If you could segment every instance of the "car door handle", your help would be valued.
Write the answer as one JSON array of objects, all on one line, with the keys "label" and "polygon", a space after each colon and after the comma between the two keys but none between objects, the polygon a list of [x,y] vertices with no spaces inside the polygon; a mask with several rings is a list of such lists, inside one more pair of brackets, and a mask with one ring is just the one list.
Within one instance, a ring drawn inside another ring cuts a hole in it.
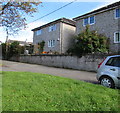
[{"label": "car door handle", "polygon": [[114,67],[113,69],[111,69],[109,70],[115,71]]}]

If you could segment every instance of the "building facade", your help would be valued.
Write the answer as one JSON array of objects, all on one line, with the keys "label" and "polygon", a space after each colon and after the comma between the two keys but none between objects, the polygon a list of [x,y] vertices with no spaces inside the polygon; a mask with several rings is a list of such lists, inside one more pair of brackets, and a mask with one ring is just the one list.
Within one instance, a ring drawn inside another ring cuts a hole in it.
[{"label": "building facade", "polygon": [[111,4],[105,7],[103,7],[99,9],[95,10],[91,12],[75,18],[72,19],[75,21],[76,21],[76,34],[78,34],[86,28],[86,25],[89,25],[90,27],[91,32],[92,30],[96,30],[99,34],[103,34],[104,35],[110,39],[110,46],[109,48],[111,52],[120,52],[120,2],[116,2],[116,3]]},{"label": "building facade", "polygon": [[[42,51],[51,52],[65,53],[69,48],[72,44],[73,40],[73,36],[74,36],[76,30],[75,23],[73,20],[68,19],[64,18],[59,18],[61,19],[56,20],[44,25],[39,27],[32,30],[34,32],[33,35],[33,44],[36,45],[40,43],[40,42],[44,41],[45,43],[44,50]],[[35,46],[35,48],[34,52],[37,53],[35,52],[39,51],[37,47],[38,46]]]}]

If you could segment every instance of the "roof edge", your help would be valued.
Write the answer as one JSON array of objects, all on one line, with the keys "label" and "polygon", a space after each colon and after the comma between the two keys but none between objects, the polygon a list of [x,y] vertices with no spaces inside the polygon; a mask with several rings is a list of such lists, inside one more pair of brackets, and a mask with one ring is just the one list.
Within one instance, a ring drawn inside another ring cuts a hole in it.
[{"label": "roof edge", "polygon": [[106,6],[100,8],[87,13],[77,17],[73,18],[74,21],[80,20],[82,18],[95,14],[102,13],[102,12],[110,10],[115,8],[119,6],[120,6],[120,1],[113,3]]},{"label": "roof edge", "polygon": [[36,28],[35,28],[30,31],[34,31],[39,30],[43,28],[47,27],[53,24],[59,23],[60,22],[68,24],[72,26],[75,26],[75,21],[70,19],[64,18],[65,17],[58,19],[54,21],[48,23]]}]

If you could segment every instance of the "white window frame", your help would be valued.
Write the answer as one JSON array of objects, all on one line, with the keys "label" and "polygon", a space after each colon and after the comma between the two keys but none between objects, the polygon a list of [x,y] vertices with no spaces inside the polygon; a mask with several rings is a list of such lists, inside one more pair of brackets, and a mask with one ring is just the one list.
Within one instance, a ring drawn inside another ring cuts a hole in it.
[{"label": "white window frame", "polygon": [[55,40],[49,40],[48,43],[48,47],[55,47]]},{"label": "white window frame", "polygon": [[42,34],[42,30],[37,30],[36,32],[36,36],[38,36]]},{"label": "white window frame", "polygon": [[[85,20],[86,18],[83,19],[83,26],[90,25],[91,25],[95,24],[95,16],[86,17],[88,18],[88,24],[85,25]],[[94,23],[90,23],[90,18],[93,17],[94,17]]]},{"label": "white window frame", "polygon": [[[95,24],[95,20],[95,16],[93,16],[89,17],[89,25],[91,25]],[[94,17],[94,22],[92,23],[90,23],[90,18],[92,18],[90,17]]]},{"label": "white window frame", "polygon": [[52,47],[55,47],[55,40],[52,40]]},{"label": "white window frame", "polygon": [[49,32],[55,31],[56,29],[56,24],[52,25],[49,27]]},{"label": "white window frame", "polygon": [[114,43],[120,43],[120,37],[119,37],[119,41],[116,41],[116,33],[119,33],[119,36],[120,36],[120,32],[114,32]]},{"label": "white window frame", "polygon": [[48,42],[48,47],[51,47],[50,43],[50,39]]},{"label": "white window frame", "polygon": [[86,18],[83,19],[83,26],[89,25],[89,17],[87,17],[88,19],[88,24],[85,25],[85,20]]},{"label": "white window frame", "polygon": [[116,10],[119,9],[120,9],[120,8],[116,8],[118,9],[115,9],[115,14],[114,12],[115,16],[114,14],[115,19],[116,19],[120,18],[120,17],[116,17],[116,13],[117,15]]}]

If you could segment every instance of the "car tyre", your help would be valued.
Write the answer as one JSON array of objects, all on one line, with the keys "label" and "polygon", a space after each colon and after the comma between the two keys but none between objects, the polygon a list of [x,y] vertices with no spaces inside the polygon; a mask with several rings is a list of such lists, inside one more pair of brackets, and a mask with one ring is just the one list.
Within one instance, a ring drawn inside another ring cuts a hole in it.
[{"label": "car tyre", "polygon": [[107,76],[104,76],[100,78],[100,84],[106,87],[111,88],[115,88],[115,86],[114,82],[111,78]]}]

